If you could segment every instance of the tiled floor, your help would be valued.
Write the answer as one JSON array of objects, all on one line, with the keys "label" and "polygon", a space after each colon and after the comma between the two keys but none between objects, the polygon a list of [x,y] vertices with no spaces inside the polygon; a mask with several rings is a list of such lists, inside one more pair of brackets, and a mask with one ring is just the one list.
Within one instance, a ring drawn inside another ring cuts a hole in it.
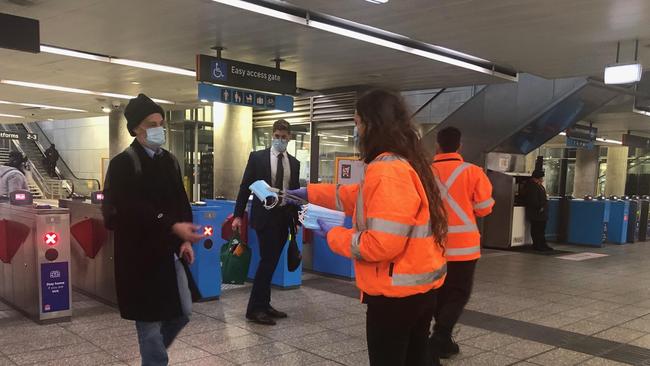
[{"label": "tiled floor", "polygon": [[[461,345],[462,353],[445,365],[599,365],[650,364],[650,242],[624,246],[609,246],[602,249],[562,248],[568,250],[604,253],[610,256],[579,262],[564,260],[551,256],[489,251],[479,263],[474,294],[455,336]],[[221,300],[195,304],[193,319],[170,350],[171,363],[182,365],[353,365],[368,365],[364,306],[359,303],[352,283],[308,274],[301,289],[273,292],[274,307],[289,312],[290,317],[275,327],[265,327],[246,322],[243,317],[250,288],[230,288],[223,293]],[[0,365],[139,365],[139,357],[134,325],[120,318],[116,310],[75,292],[74,297],[74,316],[72,322],[49,325],[37,325],[0,302]]]}]

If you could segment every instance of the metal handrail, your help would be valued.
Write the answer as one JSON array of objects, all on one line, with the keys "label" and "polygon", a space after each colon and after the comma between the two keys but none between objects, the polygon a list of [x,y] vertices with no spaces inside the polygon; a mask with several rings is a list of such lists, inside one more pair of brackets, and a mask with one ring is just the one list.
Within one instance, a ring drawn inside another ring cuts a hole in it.
[{"label": "metal handrail", "polygon": [[[37,122],[33,122],[31,123],[23,123],[24,128],[30,133],[35,133],[39,136],[39,140],[35,141],[36,145],[44,156],[46,151],[40,141],[46,141],[50,145],[52,144],[48,137]],[[98,179],[80,178],[74,173],[63,159],[59,159],[56,165],[60,164],[65,167],[74,180],[81,181],[86,181],[95,183],[97,187],[97,191],[101,189],[101,184]],[[75,192],[74,182],[66,178],[72,185],[71,194]],[[55,168],[59,175],[62,176],[61,171],[57,166]]]},{"label": "metal handrail", "polygon": [[[39,171],[31,160],[28,160],[29,170],[30,168],[31,177],[34,181],[39,187],[44,195],[49,198],[52,198],[53,195],[50,188],[47,184],[45,180]],[[25,153],[21,146],[19,142],[15,140],[10,140],[14,146],[21,154],[25,155]]]}]

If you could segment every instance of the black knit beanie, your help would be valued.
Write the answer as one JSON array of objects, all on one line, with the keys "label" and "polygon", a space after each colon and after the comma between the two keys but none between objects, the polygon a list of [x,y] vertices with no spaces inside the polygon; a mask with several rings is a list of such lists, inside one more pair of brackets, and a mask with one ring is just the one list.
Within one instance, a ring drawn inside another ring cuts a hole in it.
[{"label": "black knit beanie", "polygon": [[135,136],[136,135],[133,130],[138,127],[141,122],[148,116],[154,113],[160,113],[164,119],[164,111],[161,106],[157,104],[144,94],[140,94],[135,98],[130,100],[124,111],[127,122],[127,128],[131,136]]}]

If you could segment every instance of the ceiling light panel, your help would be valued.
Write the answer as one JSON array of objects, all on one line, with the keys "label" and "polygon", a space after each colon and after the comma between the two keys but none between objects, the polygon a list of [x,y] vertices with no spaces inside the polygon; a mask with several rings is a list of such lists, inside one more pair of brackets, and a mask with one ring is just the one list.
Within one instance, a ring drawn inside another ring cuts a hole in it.
[{"label": "ceiling light panel", "polygon": [[[132,99],[136,97],[131,95],[106,92],[99,92],[76,88],[73,88],[60,86],[44,84],[11,80],[0,80],[1,85],[2,84],[33,88],[80,94],[100,96],[121,99]],[[155,103],[170,104],[175,104],[174,102],[161,99],[151,98]]]},{"label": "ceiling light panel", "polygon": [[181,68],[134,60],[113,57],[93,54],[91,53],[45,45],[41,45],[40,48],[41,52],[89,60],[102,62],[126,66],[148,70],[168,73],[191,77],[196,77],[195,71]]},{"label": "ceiling light panel", "polygon": [[0,113],[0,117],[12,118],[16,118],[23,119],[26,117],[16,115]]},{"label": "ceiling light panel", "polygon": [[41,104],[28,103],[16,102],[0,100],[0,104],[11,105],[16,105],[34,108],[39,108],[51,110],[56,110],[76,112],[88,112],[85,110],[72,108],[56,106]]}]

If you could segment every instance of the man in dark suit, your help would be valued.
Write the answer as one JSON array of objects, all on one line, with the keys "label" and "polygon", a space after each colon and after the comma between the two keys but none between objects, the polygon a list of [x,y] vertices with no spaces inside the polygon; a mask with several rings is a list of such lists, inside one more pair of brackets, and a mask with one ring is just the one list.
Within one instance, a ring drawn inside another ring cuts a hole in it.
[{"label": "man in dark suit", "polygon": [[545,233],[546,225],[548,218],[548,200],[546,191],[543,185],[544,170],[536,170],[532,173],[532,177],[525,183],[522,194],[523,201],[526,209],[526,214],[527,218],[530,222],[530,229],[533,242],[533,249],[539,251],[550,251],[554,250],[546,243]]},{"label": "man in dark suit", "polygon": [[[259,199],[254,197],[250,217],[251,226],[256,230],[259,243],[261,260],[256,273],[248,305],[246,316],[252,322],[268,325],[276,325],[275,319],[286,318],[287,314],[275,309],[270,305],[272,277],[288,237],[290,225],[294,224],[297,212],[294,206],[288,205],[281,201],[277,206],[270,210],[266,210]],[[299,180],[300,162],[286,152],[288,143],[291,139],[290,124],[284,120],[277,120],[273,126],[273,134],[272,147],[264,150],[251,153],[243,177],[234,213],[233,230],[239,230],[251,192],[249,186],[256,181],[263,180],[273,187],[284,191],[299,188]]]}]

